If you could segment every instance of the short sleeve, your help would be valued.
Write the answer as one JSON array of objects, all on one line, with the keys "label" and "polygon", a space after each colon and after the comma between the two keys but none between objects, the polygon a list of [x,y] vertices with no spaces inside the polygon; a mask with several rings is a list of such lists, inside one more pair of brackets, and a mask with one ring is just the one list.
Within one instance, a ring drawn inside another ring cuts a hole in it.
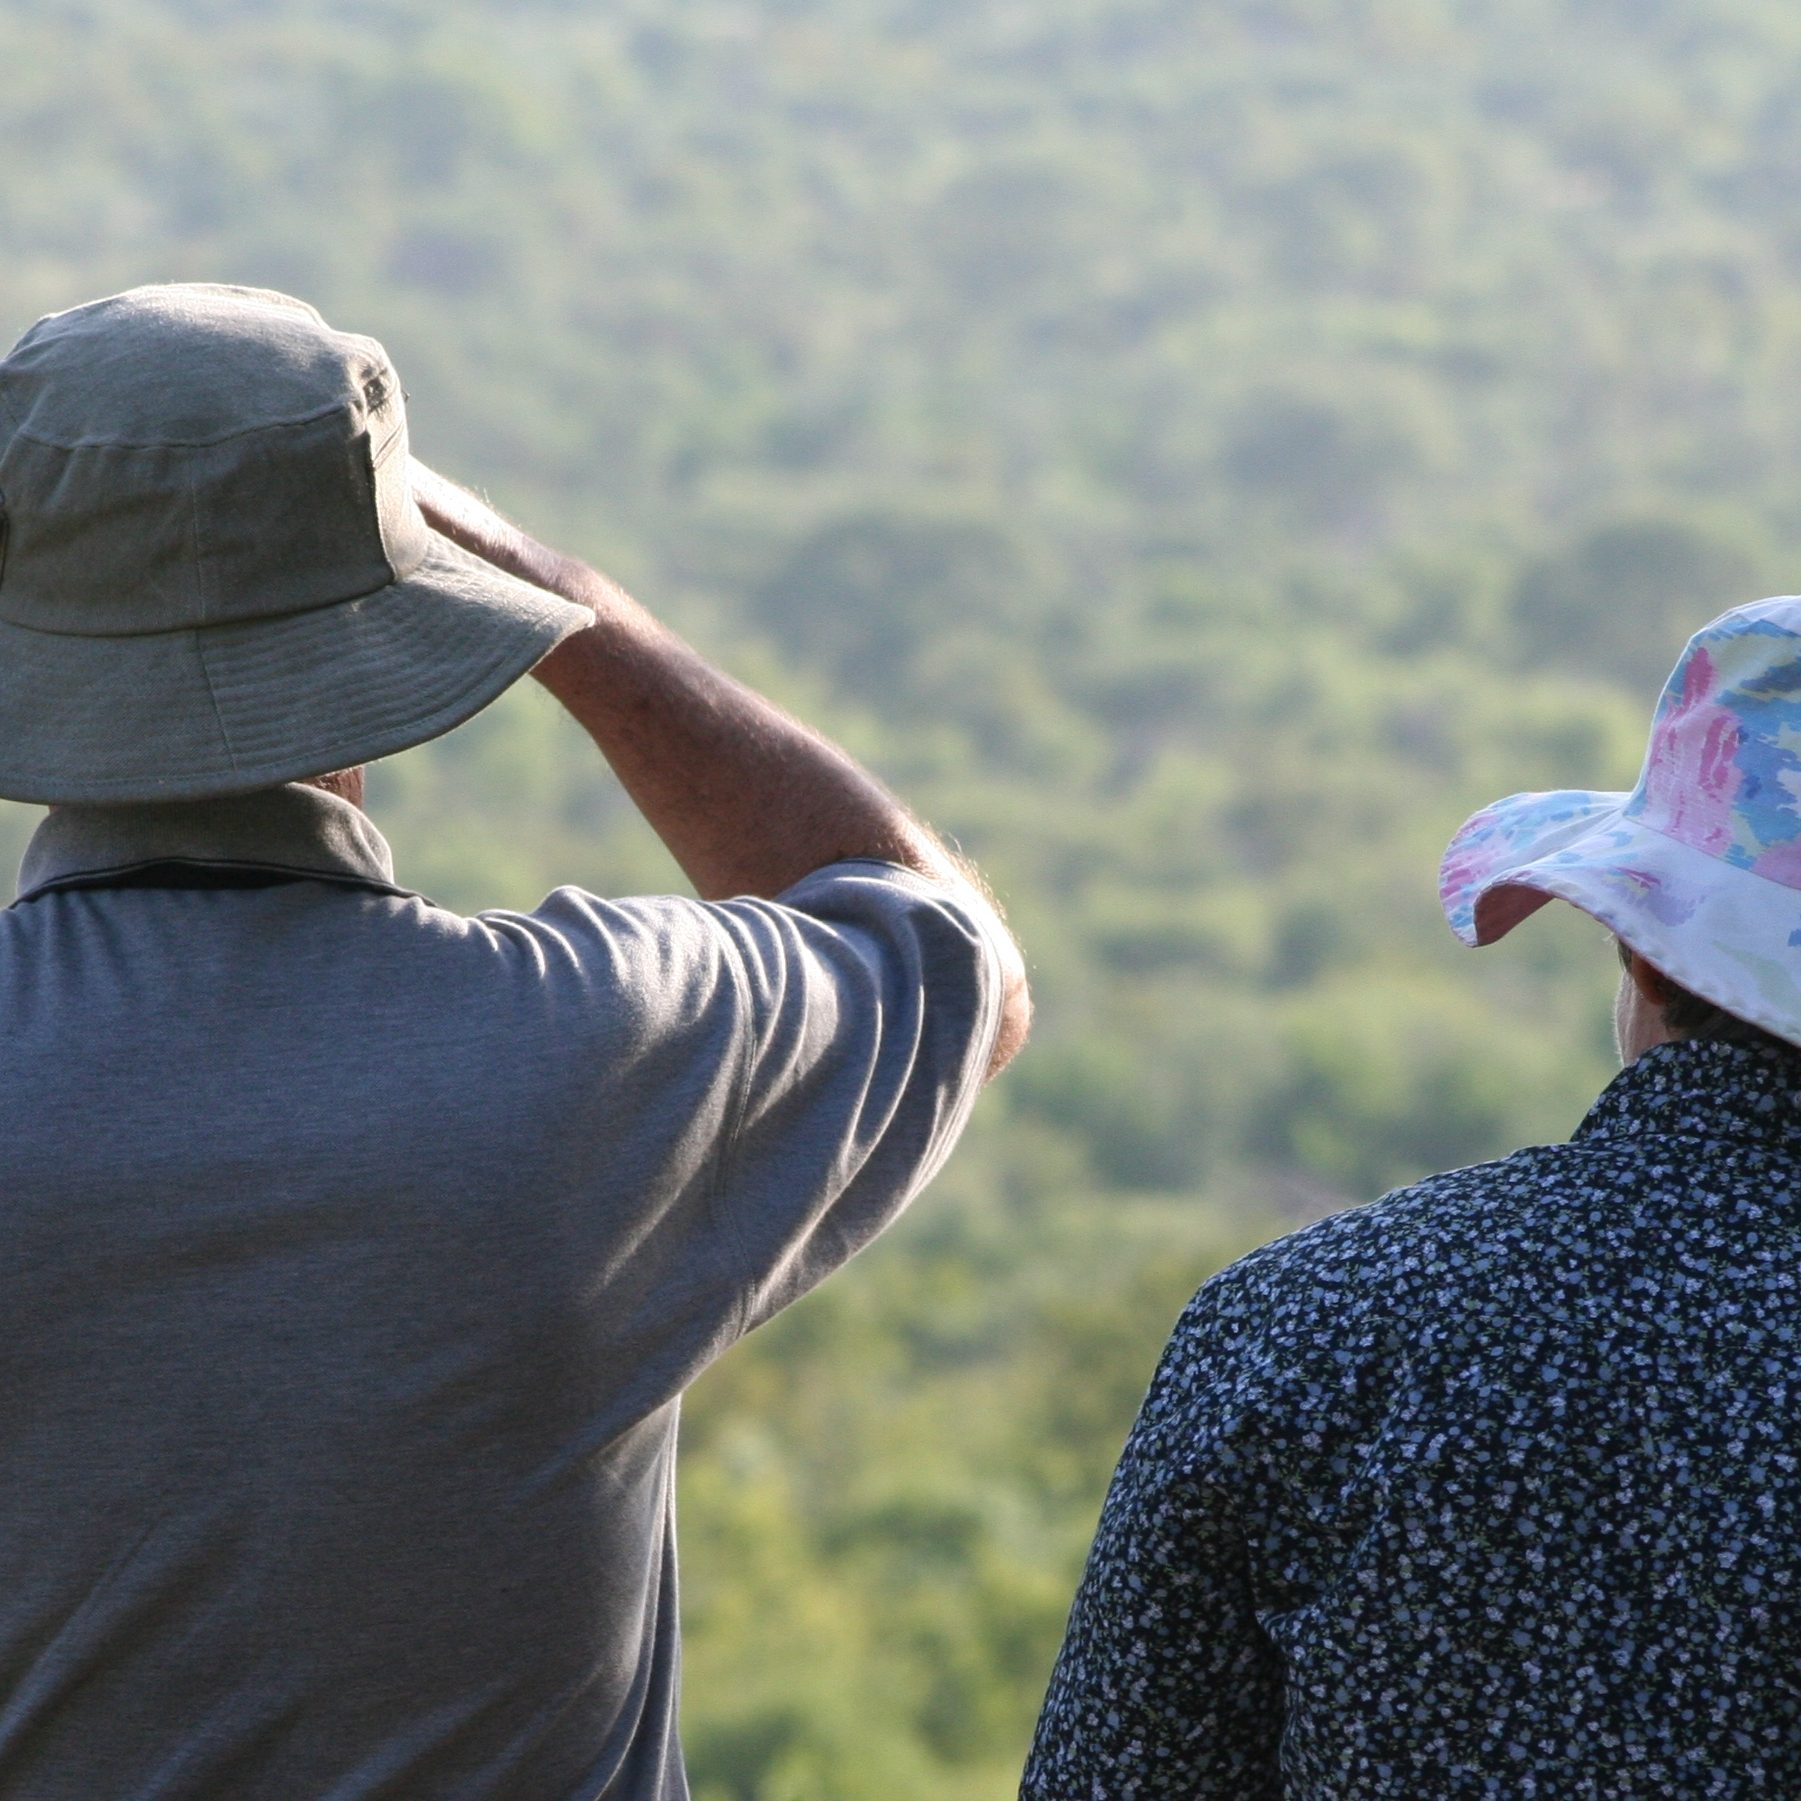
[{"label": "short sleeve", "polygon": [[635,1372],[622,1405],[643,1411],[678,1393],[733,1340],[835,1269],[893,1219],[948,1155],[984,1078],[998,1027],[1002,966],[993,926],[956,891],[882,863],[844,862],[814,873],[779,898],[705,902],[671,895],[607,900],[574,888],[557,889],[530,915],[490,912],[469,923],[443,916],[456,953],[439,969],[435,1017],[455,1041],[414,1063],[470,1071],[478,1086],[441,1134],[461,1187],[522,1196],[507,1214],[511,1262],[540,1272],[581,1322],[587,1362]]},{"label": "short sleeve", "polygon": [[735,900],[712,908],[728,937],[746,1022],[736,1113],[720,1166],[719,1212],[740,1257],[744,1330],[767,1318],[844,1262],[886,1226],[940,1167],[960,1132],[986,1073],[998,1029],[1003,977],[993,929],[951,889],[883,862],[837,863],[804,879],[774,902]]}]

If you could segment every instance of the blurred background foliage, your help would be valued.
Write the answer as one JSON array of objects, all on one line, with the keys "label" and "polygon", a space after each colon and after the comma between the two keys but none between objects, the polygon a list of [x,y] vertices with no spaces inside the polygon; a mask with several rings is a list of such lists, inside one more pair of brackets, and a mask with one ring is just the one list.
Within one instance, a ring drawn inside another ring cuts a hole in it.
[{"label": "blurred background foliage", "polygon": [[[1513,788],[1631,784],[1654,691],[1689,629],[1727,605],[1787,587],[1800,539],[1801,12],[1766,0],[1068,0],[508,0],[0,0],[0,328],[145,279],[222,279],[287,288],[388,344],[409,387],[417,450],[623,580],[718,658],[845,739],[990,872],[1032,956],[1041,1010],[1036,1044],[985,1102],[962,1153],[910,1219],[842,1279],[731,1355],[692,1397],[685,1452],[687,1728],[701,1801],[976,1801],[1009,1793],[1108,1470],[1180,1300],[1221,1261],[1274,1232],[1437,1167],[1568,1132],[1609,1071],[1607,949],[1593,926],[1549,912],[1497,953],[1466,959],[1436,913],[1436,856],[1468,811]],[[579,737],[528,683],[466,729],[374,771],[371,801],[411,882],[454,906],[529,905],[560,880],[629,891],[678,879]],[[9,854],[31,821],[0,815]]]}]

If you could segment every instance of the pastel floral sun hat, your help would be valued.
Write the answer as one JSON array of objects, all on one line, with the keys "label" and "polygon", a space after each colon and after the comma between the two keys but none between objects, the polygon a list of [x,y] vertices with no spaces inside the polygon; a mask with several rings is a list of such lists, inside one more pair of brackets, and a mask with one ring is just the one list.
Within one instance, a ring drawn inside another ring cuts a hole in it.
[{"label": "pastel floral sun hat", "polygon": [[1779,597],[1729,611],[1690,639],[1658,702],[1643,770],[1631,793],[1572,790],[1514,795],[1476,813],[1454,836],[1441,866],[1440,898],[1453,930],[1471,946],[1493,943],[1555,896],[1595,917],[1674,983],[1791,1042],[1801,1043],[1801,597]]}]

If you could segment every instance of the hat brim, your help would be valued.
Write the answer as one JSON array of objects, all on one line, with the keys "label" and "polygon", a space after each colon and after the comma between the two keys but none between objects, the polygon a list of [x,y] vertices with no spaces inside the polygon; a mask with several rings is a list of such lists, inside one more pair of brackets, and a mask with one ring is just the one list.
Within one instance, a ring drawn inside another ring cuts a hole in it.
[{"label": "hat brim", "polygon": [[246,791],[370,761],[443,734],[481,709],[570,634],[593,621],[591,611],[506,574],[434,533],[426,558],[414,572],[361,598],[279,617],[132,636],[97,637],[47,633],[0,622],[0,797],[40,803],[174,801]]},{"label": "hat brim", "polygon": [[1592,791],[1516,794],[1473,816],[1454,837],[1441,866],[1440,896],[1452,929],[1469,945],[1493,943],[1551,899],[1561,898],[1592,916],[1679,986],[1791,1042],[1801,1043],[1801,892],[1653,830],[1628,811],[1629,794]]}]

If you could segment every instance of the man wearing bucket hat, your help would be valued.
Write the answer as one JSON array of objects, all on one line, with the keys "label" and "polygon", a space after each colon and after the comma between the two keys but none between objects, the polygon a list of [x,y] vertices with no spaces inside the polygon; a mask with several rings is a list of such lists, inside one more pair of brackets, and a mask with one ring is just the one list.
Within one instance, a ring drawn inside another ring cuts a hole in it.
[{"label": "man wearing bucket hat", "polygon": [[1801,1794],[1801,1006],[1801,598],[1728,612],[1692,639],[1664,693],[1635,790],[1518,795],[1476,815],[1457,834],[1442,865],[1442,900],[1453,928],[1470,944],[1492,943],[1553,896],[1575,904],[1614,933],[1624,966],[1616,1018],[1623,1068],[1569,1141],[1437,1177],[1262,1248],[1205,1284],[1177,1326],[1116,1473],[1025,1772],[1024,1796],[1306,1801],[1533,1796],[1610,1801]]},{"label": "man wearing bucket hat", "polygon": [[[409,460],[401,388],[379,344],[333,331],[304,304],[250,289],[144,288],[40,321],[0,364],[0,794],[51,804],[0,924],[0,1318],[0,1795],[51,1801],[682,1796],[672,1471],[678,1396],[713,1356],[845,1260],[891,1219],[947,1155],[979,1086],[1024,1036],[1027,1004],[1018,953],[979,888],[937,841],[846,756],[707,665],[604,579],[547,551]],[[532,913],[458,917],[402,887],[361,801],[360,764],[448,730],[532,667],[592,736],[703,897],[612,901],[561,888]]]}]

